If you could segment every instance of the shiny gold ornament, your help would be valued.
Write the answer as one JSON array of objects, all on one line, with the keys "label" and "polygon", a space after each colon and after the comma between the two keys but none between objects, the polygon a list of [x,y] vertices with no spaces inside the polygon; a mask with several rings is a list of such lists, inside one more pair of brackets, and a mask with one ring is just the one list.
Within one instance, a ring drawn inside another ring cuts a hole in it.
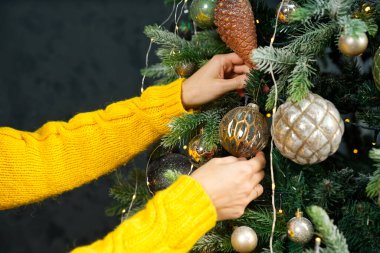
[{"label": "shiny gold ornament", "polygon": [[339,146],[344,130],[344,124],[338,111],[332,103],[316,94],[309,93],[309,95],[298,103],[288,101],[281,105],[273,116],[272,135],[275,145],[282,155],[290,159],[294,162],[300,164],[312,164],[320,162],[324,160],[330,155],[336,152]]},{"label": "shiny gold ornament", "polygon": [[311,222],[306,218],[303,217],[303,213],[298,210],[297,209],[296,216],[297,217],[294,217],[288,221],[287,226],[287,230],[288,238],[294,242],[296,243],[305,244],[310,241],[313,236],[314,232],[313,226]]},{"label": "shiny gold ornament", "polygon": [[[281,7],[281,3],[278,5],[276,14],[277,13],[279,13],[278,20],[282,23],[288,23],[290,15],[296,10],[298,6],[297,3],[291,0],[284,0]],[[281,8],[281,9],[278,8],[282,7]]]},{"label": "shiny gold ornament", "polygon": [[231,242],[232,246],[237,252],[242,253],[248,253],[254,250],[257,246],[258,242],[258,238],[256,232],[251,228],[247,226],[241,226],[236,228],[235,228],[231,236]]},{"label": "shiny gold ornament", "polygon": [[341,53],[349,57],[361,55],[366,49],[368,45],[368,38],[366,34],[362,33],[357,36],[356,37],[347,35],[341,35],[339,39],[338,46]]},{"label": "shiny gold ornament", "polygon": [[204,29],[212,27],[214,24],[214,11],[216,4],[216,0],[193,0],[190,7],[190,16],[197,26]]},{"label": "shiny gold ornament", "polygon": [[372,72],[375,83],[378,90],[380,90],[380,46],[379,48],[376,52],[373,58],[372,67]]},{"label": "shiny gold ornament", "polygon": [[226,44],[230,48],[244,60],[244,62],[252,68],[254,67],[251,56],[253,49],[257,48],[257,39],[255,21],[251,5],[249,0],[218,0],[215,10],[215,24],[217,27],[217,31],[221,38]]},{"label": "shiny gold ornament", "polygon": [[199,167],[213,158],[217,150],[217,149],[216,145],[213,149],[210,150],[206,149],[202,144],[202,140],[201,135],[198,135],[191,139],[189,143],[188,154],[190,158],[191,163],[196,167]]},{"label": "shiny gold ornament", "polygon": [[265,148],[270,135],[267,121],[265,117],[260,113],[257,105],[253,104],[249,104],[248,106],[234,108],[226,114],[220,122],[219,131],[219,135],[221,142],[221,144],[228,152],[236,157],[244,157],[248,158],[254,156],[259,151]]},{"label": "shiny gold ornament", "polygon": [[183,78],[185,78],[189,77],[194,73],[196,69],[196,65],[193,63],[189,62],[185,62],[176,66],[175,70],[178,75]]}]

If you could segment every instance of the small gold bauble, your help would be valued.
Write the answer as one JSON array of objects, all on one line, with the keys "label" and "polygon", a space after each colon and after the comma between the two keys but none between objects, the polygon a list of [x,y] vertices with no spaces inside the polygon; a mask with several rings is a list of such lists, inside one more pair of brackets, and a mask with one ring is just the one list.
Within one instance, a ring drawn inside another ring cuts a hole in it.
[{"label": "small gold bauble", "polygon": [[363,53],[366,49],[368,45],[368,38],[366,34],[362,33],[356,36],[357,37],[353,36],[341,35],[339,39],[338,46],[340,51],[345,55],[350,57],[355,56],[357,56]]},{"label": "small gold bauble", "polygon": [[201,135],[198,135],[191,139],[188,146],[188,154],[190,158],[191,163],[196,167],[200,167],[211,159],[212,159],[215,154],[216,150],[217,152],[217,147],[215,147],[210,150],[206,149],[207,148],[202,145],[202,140]]},{"label": "small gold bauble", "polygon": [[184,62],[186,63],[182,63],[176,66],[175,70],[178,75],[183,78],[186,78],[190,76],[195,72],[196,66],[194,63],[188,62]]},{"label": "small gold bauble", "polygon": [[287,226],[287,233],[290,240],[297,243],[304,244],[310,241],[313,236],[314,232],[313,226],[311,222],[306,218],[304,218],[302,213],[298,210],[296,213],[296,217],[294,217],[288,221]]},{"label": "small gold bauble", "polygon": [[231,236],[231,242],[232,246],[237,252],[242,253],[248,253],[254,250],[257,246],[258,242],[258,238],[256,232],[251,228],[247,226],[241,226],[236,228],[233,232]]},{"label": "small gold bauble", "polygon": [[[288,23],[290,15],[295,11],[298,6],[297,6],[296,2],[295,2],[291,0],[284,0],[281,7],[281,4],[278,5],[277,9],[277,13],[279,13],[278,20],[282,23]],[[281,9],[278,8],[282,7],[281,8]]]}]

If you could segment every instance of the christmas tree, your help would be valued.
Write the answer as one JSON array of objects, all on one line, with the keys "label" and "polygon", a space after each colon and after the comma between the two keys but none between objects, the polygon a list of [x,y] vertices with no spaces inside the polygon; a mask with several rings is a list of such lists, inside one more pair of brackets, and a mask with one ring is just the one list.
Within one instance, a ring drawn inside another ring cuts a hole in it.
[{"label": "christmas tree", "polygon": [[268,163],[263,196],[252,203],[241,218],[220,223],[197,242],[193,252],[346,252],[380,252],[380,153],[378,135],[380,127],[380,39],[378,28],[380,21],[380,2],[376,0],[282,0],[275,9],[268,7],[264,1],[234,0],[166,0],[171,14],[161,25],[147,25],[145,32],[150,41],[147,59],[153,46],[159,62],[143,69],[142,91],[147,77],[159,84],[167,83],[181,77],[188,77],[216,54],[235,52],[252,68],[243,97],[234,92],[200,108],[197,112],[174,119],[170,126],[171,130],[151,151],[146,170],[137,169],[129,171],[128,175],[119,174],[115,185],[110,191],[117,203],[107,210],[111,214],[120,214],[123,218],[142,208],[153,193],[166,187],[180,175],[189,173],[213,157],[229,155],[251,157],[259,150],[266,152]]}]

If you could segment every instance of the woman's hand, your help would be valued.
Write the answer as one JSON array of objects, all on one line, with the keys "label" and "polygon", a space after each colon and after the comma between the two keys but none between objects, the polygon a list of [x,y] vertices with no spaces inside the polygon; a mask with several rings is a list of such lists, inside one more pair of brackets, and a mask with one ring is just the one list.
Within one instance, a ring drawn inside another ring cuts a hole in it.
[{"label": "woman's hand", "polygon": [[201,184],[212,201],[216,209],[218,220],[234,219],[239,217],[243,214],[246,207],[251,201],[259,197],[263,192],[263,188],[260,182],[264,177],[264,169],[266,162],[265,157],[263,152],[258,152],[254,158],[247,160],[244,158],[236,158],[231,156],[222,158],[214,158],[191,174],[192,177]]},{"label": "woman's hand", "polygon": [[193,108],[211,101],[229,91],[243,89],[245,86],[246,79],[250,69],[237,54],[233,53],[228,54],[214,56],[211,60],[186,80],[184,82],[182,88],[182,102],[185,108],[186,109]]}]

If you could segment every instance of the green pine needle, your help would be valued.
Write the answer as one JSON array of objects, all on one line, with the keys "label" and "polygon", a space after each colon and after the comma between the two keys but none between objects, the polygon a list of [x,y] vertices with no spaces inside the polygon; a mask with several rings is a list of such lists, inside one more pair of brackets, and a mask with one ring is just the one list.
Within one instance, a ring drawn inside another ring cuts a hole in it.
[{"label": "green pine needle", "polygon": [[148,38],[149,37],[154,43],[173,49],[180,49],[186,46],[188,46],[189,42],[184,39],[183,39],[171,32],[157,25],[153,25],[149,26],[145,26],[144,32]]},{"label": "green pine needle", "polygon": [[309,92],[309,90],[313,87],[313,83],[310,80],[311,76],[315,74],[315,69],[309,64],[310,60],[306,57],[300,57],[295,67],[291,73],[289,77],[289,84],[287,92],[290,100],[294,102],[298,102],[305,98]]},{"label": "green pine needle", "polygon": [[330,219],[326,212],[320,207],[316,206],[311,206],[305,209],[307,213],[311,219],[323,242],[329,250],[325,252],[338,253],[349,253],[349,252],[345,237],[343,235],[333,223]]},{"label": "green pine needle", "polygon": [[370,181],[366,188],[367,195],[372,198],[379,196],[380,188],[380,149],[372,149],[369,154],[369,157],[373,160],[375,164],[376,170],[370,178]]},{"label": "green pine needle", "polygon": [[286,49],[282,48],[260,47],[254,50],[252,59],[256,65],[257,69],[266,73],[270,73],[272,68],[275,73],[280,73],[285,72],[292,68],[298,61],[298,57],[292,52]]},{"label": "green pine needle", "polygon": [[359,19],[353,19],[349,16],[343,16],[345,17],[341,17],[339,21],[340,26],[343,28],[343,35],[347,36],[351,36],[355,38],[367,32],[368,30],[367,24],[363,21]]},{"label": "green pine needle", "polygon": [[168,182],[170,182],[170,184],[174,182],[183,174],[176,170],[166,170],[163,175],[165,179],[167,179]]},{"label": "green pine needle", "polygon": [[320,23],[315,24],[313,23],[307,23],[299,29],[299,34],[294,36],[290,43],[283,48],[293,51],[297,54],[303,53],[301,54],[305,55],[319,55],[323,53],[328,45],[331,43],[331,39],[338,31],[338,27],[335,22],[331,22],[326,24]]},{"label": "green pine needle", "polygon": [[172,149],[177,145],[182,145],[187,144],[190,138],[194,136],[194,132],[197,132],[201,127],[205,128],[203,139],[203,143],[207,149],[211,149],[216,146],[219,141],[218,132],[219,128],[219,124],[223,110],[214,109],[214,110],[205,111],[200,113],[189,114],[176,118],[171,122],[169,126],[171,131],[162,138],[162,145],[166,148]]}]

